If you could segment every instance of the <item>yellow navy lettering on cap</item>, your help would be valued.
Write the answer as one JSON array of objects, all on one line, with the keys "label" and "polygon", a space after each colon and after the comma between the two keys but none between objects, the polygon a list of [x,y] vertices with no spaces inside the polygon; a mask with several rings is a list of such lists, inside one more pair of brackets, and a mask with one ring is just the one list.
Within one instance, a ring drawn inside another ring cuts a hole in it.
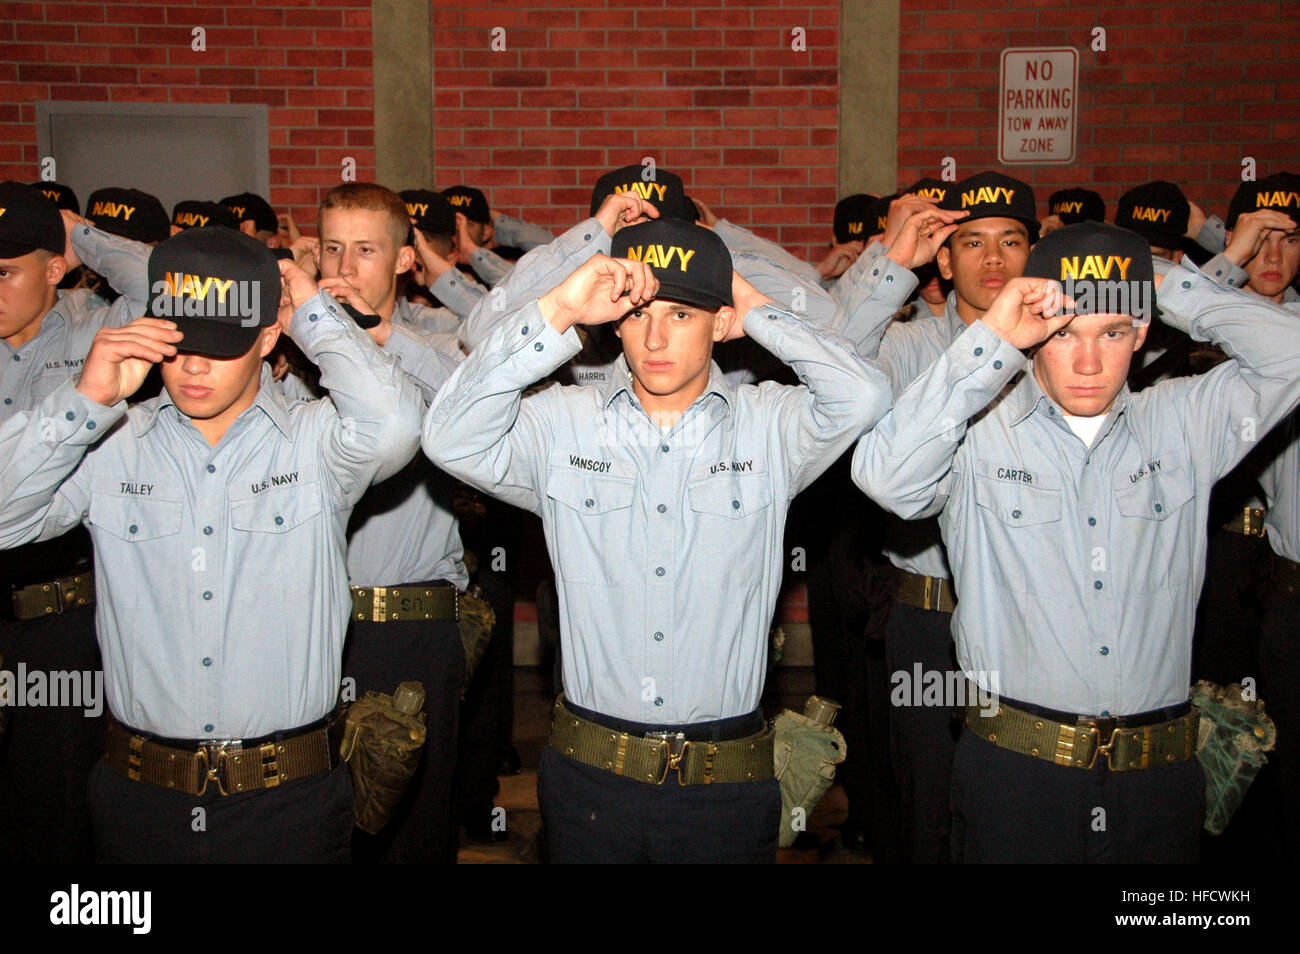
[{"label": "yellow navy lettering on cap", "polygon": [[630,246],[626,253],[627,258],[655,267],[666,269],[672,266],[674,257],[678,259],[678,266],[682,272],[687,272],[689,262],[694,255],[696,250],[685,250],[679,246],[671,246],[667,247],[657,244]]},{"label": "yellow navy lettering on cap", "polygon": [[185,212],[180,214],[176,217],[175,224],[182,226],[205,226],[209,220],[209,216],[203,215],[193,212]]},{"label": "yellow navy lettering on cap", "polygon": [[1053,214],[1059,214],[1075,212],[1081,212],[1082,206],[1082,202],[1078,201],[1063,201],[1057,203],[1052,210]]},{"label": "yellow navy lettering on cap", "polygon": [[847,230],[849,234],[860,234],[863,232],[864,224],[862,221],[851,221],[847,223]]},{"label": "yellow navy lettering on cap", "polygon": [[930,187],[918,190],[912,194],[922,197],[933,198],[942,201],[946,196],[947,189],[935,187]]},{"label": "yellow navy lettering on cap", "polygon": [[118,203],[101,200],[94,203],[90,213],[93,216],[106,215],[113,218],[121,218],[127,222],[135,210],[135,206],[128,206],[123,203]]},{"label": "yellow navy lettering on cap", "polygon": [[970,190],[962,194],[962,209],[987,203],[994,204],[1001,202],[1010,203],[1016,190],[1003,187],[991,187],[982,186],[975,190]]},{"label": "yellow navy lettering on cap", "polygon": [[1300,193],[1293,191],[1273,191],[1271,192],[1260,192],[1256,194],[1256,208],[1278,208],[1295,207],[1300,208]]},{"label": "yellow navy lettering on cap", "polygon": [[165,272],[164,279],[167,289],[172,297],[190,296],[196,298],[206,298],[210,289],[216,288],[219,302],[223,303],[235,280],[223,280],[210,276],[206,277],[184,272]]},{"label": "yellow navy lettering on cap", "polygon": [[631,183],[615,186],[613,191],[617,193],[632,192],[647,200],[657,197],[660,202],[665,201],[666,185],[660,183],[637,181]]},{"label": "yellow navy lettering on cap", "polygon": [[1153,207],[1135,206],[1132,216],[1135,221],[1163,222],[1167,221],[1172,210]]},{"label": "yellow navy lettering on cap", "polygon": [[468,206],[472,201],[470,196],[457,194],[447,197],[450,203],[457,206]]},{"label": "yellow navy lettering on cap", "polygon": [[245,217],[245,207],[233,206],[228,206],[226,207],[241,220]]},{"label": "yellow navy lettering on cap", "polygon": [[1091,254],[1083,256],[1063,256],[1060,261],[1060,279],[1098,279],[1107,280],[1111,278],[1112,269],[1118,269],[1118,280],[1126,280],[1127,270],[1132,261],[1131,257],[1109,256]]},{"label": "yellow navy lettering on cap", "polygon": [[428,207],[428,203],[411,203],[407,202],[406,206],[408,210],[408,215],[413,216],[423,216],[427,213]]}]

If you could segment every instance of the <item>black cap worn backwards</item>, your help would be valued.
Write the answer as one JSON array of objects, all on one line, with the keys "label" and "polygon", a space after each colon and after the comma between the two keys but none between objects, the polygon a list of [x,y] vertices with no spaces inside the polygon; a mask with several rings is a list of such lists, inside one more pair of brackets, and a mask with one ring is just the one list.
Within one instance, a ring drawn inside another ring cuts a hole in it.
[{"label": "black cap worn backwards", "polygon": [[1097,192],[1080,188],[1069,188],[1052,193],[1048,202],[1048,214],[1057,216],[1065,226],[1084,221],[1104,222],[1106,215],[1104,199]]},{"label": "black cap worn backwards", "polygon": [[732,291],[733,269],[731,255],[720,237],[711,229],[692,223],[666,218],[625,227],[614,233],[611,245],[611,256],[633,259],[649,264],[660,285],[656,298],[713,310],[733,304]]},{"label": "black cap worn backwards", "polygon": [[1123,194],[1118,202],[1114,224],[1137,233],[1147,240],[1148,244],[1167,249],[1177,249],[1188,229],[1190,206],[1181,189],[1174,183],[1161,180],[1140,185]]},{"label": "black cap worn backwards", "polygon": [[1230,203],[1226,223],[1227,228],[1233,228],[1238,217],[1242,214],[1263,209],[1271,209],[1288,215],[1300,225],[1300,175],[1287,172],[1280,172],[1256,181],[1243,183],[1237,190]]},{"label": "black cap worn backwards", "polygon": [[100,230],[141,242],[161,242],[170,236],[170,222],[161,201],[153,195],[135,189],[115,188],[103,188],[91,194],[87,203],[87,216]]},{"label": "black cap worn backwards", "polygon": [[466,216],[468,220],[485,224],[491,224],[490,206],[485,195],[481,190],[465,185],[457,185],[444,190],[442,194],[453,207],[455,211],[460,212]]},{"label": "black cap worn backwards", "polygon": [[256,231],[278,232],[278,219],[271,204],[256,194],[247,192],[221,199],[219,203],[229,209],[239,223],[252,219]]},{"label": "black cap worn backwards", "polygon": [[231,211],[219,203],[190,200],[184,200],[175,205],[170,223],[183,229],[211,227],[218,226],[238,230],[239,222]]},{"label": "black cap worn backwards", "polygon": [[[593,189],[589,214],[593,216],[607,197],[618,192],[633,192],[656,207],[662,219],[669,218],[691,222],[695,222],[695,211],[693,206],[687,206],[682,178],[663,168],[638,165],[629,165],[607,172],[598,179]],[[653,167],[653,178],[647,179],[643,177],[651,172]]]},{"label": "black cap worn backwards", "polygon": [[1066,295],[1077,303],[1065,311],[1076,315],[1097,314],[1123,314],[1145,320],[1155,315],[1154,267],[1148,241],[1133,231],[1105,223],[1088,221],[1074,224],[1049,232],[1030,251],[1023,274],[1028,277],[1048,278],[1060,282]]},{"label": "black cap worn backwards", "polygon": [[1040,229],[1033,189],[1026,182],[991,171],[985,171],[951,185],[940,205],[945,210],[970,211],[958,224],[982,218],[1000,217],[1018,220],[1026,226],[1031,244],[1037,241]]},{"label": "black cap worn backwards", "polygon": [[30,184],[47,197],[61,210],[65,209],[77,214],[81,213],[80,205],[76,195],[70,188],[54,181],[41,181]]},{"label": "black cap worn backwards", "polygon": [[234,229],[198,227],[176,234],[154,248],[148,266],[150,289],[148,316],[174,321],[184,336],[178,349],[224,359],[246,354],[256,341],[260,330],[276,322],[281,292],[281,277],[275,254],[261,242]]},{"label": "black cap worn backwards", "polygon": [[852,241],[864,241],[876,231],[867,226],[869,206],[879,197],[864,193],[850,195],[838,201],[834,209],[833,220],[833,231],[836,242],[841,244]]},{"label": "black cap worn backwards", "polygon": [[35,188],[24,183],[10,180],[0,183],[0,258],[18,258],[40,249],[59,255],[65,251],[66,236],[62,216],[53,202]]},{"label": "black cap worn backwards", "polygon": [[456,232],[455,209],[444,195],[431,190],[419,189],[409,189],[398,194],[406,205],[409,216],[414,219],[414,226],[427,234],[442,236],[454,236]]}]

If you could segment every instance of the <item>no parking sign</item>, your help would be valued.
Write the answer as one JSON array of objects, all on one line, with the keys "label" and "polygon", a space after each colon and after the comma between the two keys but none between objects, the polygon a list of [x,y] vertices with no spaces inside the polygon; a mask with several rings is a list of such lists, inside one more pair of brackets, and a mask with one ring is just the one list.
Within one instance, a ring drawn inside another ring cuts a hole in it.
[{"label": "no parking sign", "polygon": [[999,161],[1005,165],[1069,163],[1074,160],[1077,135],[1077,87],[1078,55],[1074,48],[1008,48],[1002,52],[999,89]]}]

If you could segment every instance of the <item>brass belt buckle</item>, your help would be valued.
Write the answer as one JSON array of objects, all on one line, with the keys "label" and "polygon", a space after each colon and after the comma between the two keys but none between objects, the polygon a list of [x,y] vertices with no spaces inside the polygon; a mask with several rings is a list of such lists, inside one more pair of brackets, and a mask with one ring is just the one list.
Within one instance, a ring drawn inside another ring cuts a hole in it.
[{"label": "brass belt buckle", "polygon": [[661,754],[665,759],[661,775],[656,784],[661,785],[665,782],[669,771],[677,770],[679,785],[686,785],[681,775],[681,765],[688,743],[683,732],[658,731],[660,732],[646,732],[645,737],[661,740]]},{"label": "brass belt buckle", "polygon": [[[1111,761],[1111,756],[1117,735],[1121,730],[1113,718],[1102,718],[1097,720],[1094,726],[1098,733],[1098,743],[1086,768],[1090,770],[1094,768],[1098,755],[1104,753],[1108,767],[1113,770],[1114,766]],[[1104,736],[1106,740],[1103,744],[1100,740]]]},{"label": "brass belt buckle", "polygon": [[225,789],[222,771],[228,748],[234,751],[242,751],[242,740],[231,740],[207,740],[200,744],[196,757],[204,774],[201,788],[196,793],[196,797],[204,795],[209,782],[216,781],[220,795],[225,796],[231,794]]}]

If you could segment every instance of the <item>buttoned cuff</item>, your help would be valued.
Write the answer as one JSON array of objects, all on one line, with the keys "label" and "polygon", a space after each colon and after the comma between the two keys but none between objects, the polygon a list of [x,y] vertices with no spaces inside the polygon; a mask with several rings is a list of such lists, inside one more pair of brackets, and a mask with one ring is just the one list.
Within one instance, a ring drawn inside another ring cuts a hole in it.
[{"label": "buttoned cuff", "polygon": [[1245,287],[1249,281],[1249,275],[1247,271],[1230,260],[1221,252],[1200,268],[1208,278],[1223,286],[1238,289]]},{"label": "buttoned cuff", "polygon": [[554,371],[581,351],[581,342],[575,328],[571,327],[561,335],[542,314],[538,300],[534,299],[507,322],[506,341],[512,363],[526,373],[536,375],[530,380],[538,380]]},{"label": "buttoned cuff", "polygon": [[948,353],[957,367],[974,376],[977,381],[991,389],[991,393],[996,394],[1017,373],[1025,368],[1025,358],[1021,351],[1001,337],[981,319],[974,322],[955,340]]},{"label": "buttoned cuff", "polygon": [[41,420],[42,438],[75,446],[86,446],[96,443],[127,413],[127,403],[123,400],[112,406],[102,405],[76,390],[79,378],[66,380],[41,403],[37,412]]},{"label": "buttoned cuff", "polygon": [[1226,245],[1226,229],[1224,221],[1218,217],[1212,215],[1207,217],[1205,222],[1197,234],[1194,240],[1197,244],[1208,251],[1216,253],[1222,252]]},{"label": "buttoned cuff", "polygon": [[475,285],[471,280],[454,267],[440,274],[429,290],[448,308],[463,320],[483,296],[482,290]]},{"label": "buttoned cuff", "polygon": [[295,311],[290,327],[291,337],[310,359],[314,357],[316,344],[331,334],[347,330],[348,326],[360,331],[354,320],[328,292],[320,291]]},{"label": "buttoned cuff", "polygon": [[887,252],[882,245],[880,252],[871,263],[870,268],[864,269],[855,281],[854,293],[859,294],[864,293],[873,300],[896,309],[902,305],[919,285],[919,281],[912,270],[903,267],[888,257]]},{"label": "buttoned cuff", "polygon": [[1190,264],[1183,263],[1170,270],[1165,276],[1156,294],[1162,322],[1190,335],[1192,321],[1201,312],[1211,305],[1234,301],[1241,302],[1239,294],[1211,280]]},{"label": "buttoned cuff", "polygon": [[610,254],[612,246],[612,238],[605,230],[602,224],[593,216],[581,222],[566,232],[556,241],[562,243],[560,247],[563,255],[567,256],[592,245],[589,254]]}]

